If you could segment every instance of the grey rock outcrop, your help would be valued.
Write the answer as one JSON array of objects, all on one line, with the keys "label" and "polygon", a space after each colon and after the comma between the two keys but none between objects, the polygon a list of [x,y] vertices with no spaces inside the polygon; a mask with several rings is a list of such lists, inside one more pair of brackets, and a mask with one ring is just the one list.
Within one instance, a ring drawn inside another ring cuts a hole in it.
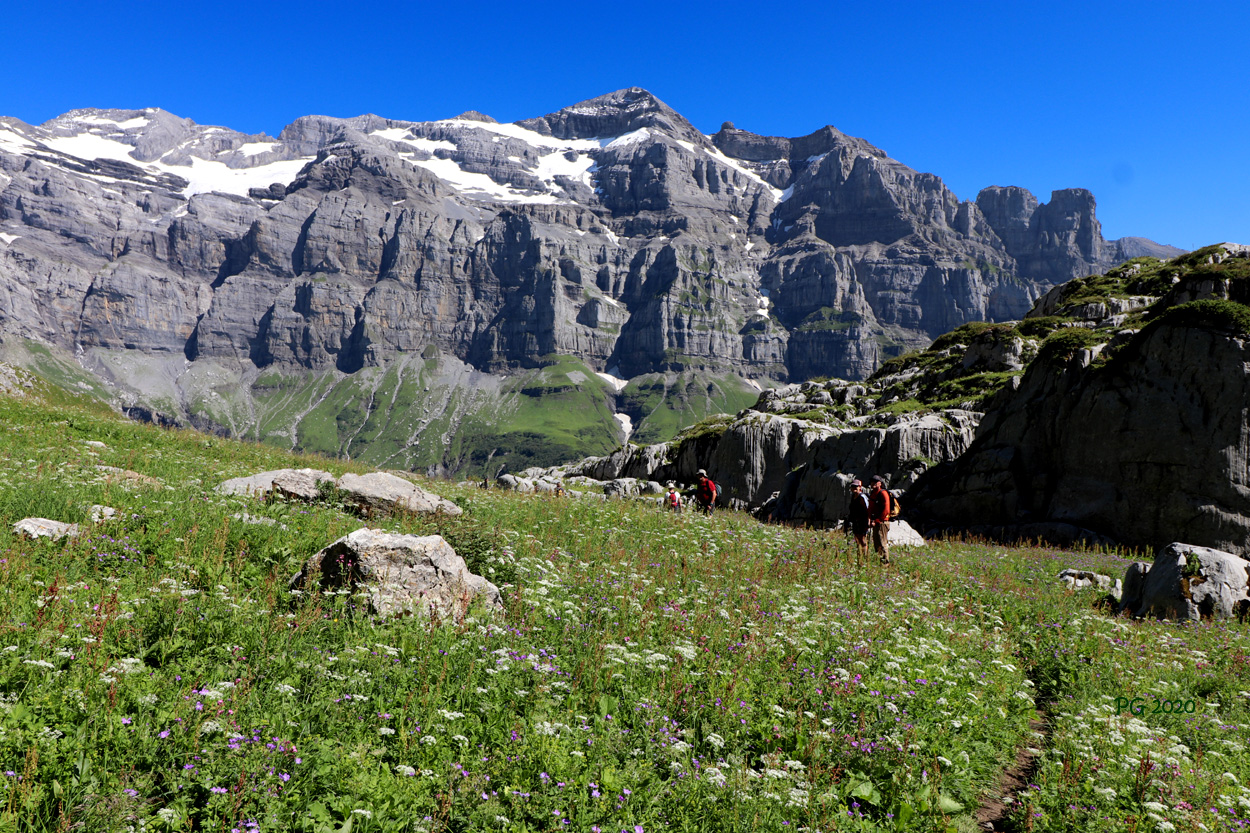
[{"label": "grey rock outcrop", "polygon": [[906,521],[900,519],[896,519],[890,523],[888,534],[888,542],[891,547],[905,547],[912,548],[925,546],[925,541],[922,535],[918,532]]},{"label": "grey rock outcrop", "polygon": [[1173,542],[1159,551],[1142,582],[1140,599],[1134,611],[1136,617],[1152,616],[1185,620],[1243,618],[1250,609],[1250,596],[1247,592],[1247,578],[1250,573],[1250,562],[1230,553]]},{"label": "grey rock outcrop", "polygon": [[33,382],[26,375],[10,365],[5,363],[0,363],[0,395],[18,398],[26,398],[33,389]]},{"label": "grey rock outcrop", "polygon": [[118,510],[112,507],[96,504],[89,506],[89,513],[90,519],[93,524],[97,524],[111,521],[118,517]]},{"label": "grey rock outcrop", "polygon": [[403,513],[460,515],[463,511],[452,502],[417,486],[409,480],[386,472],[375,472],[359,475],[348,473],[338,478],[328,472],[306,468],[275,470],[227,480],[217,486],[215,491],[224,495],[237,495],[264,498],[272,493],[286,500],[312,501],[326,496],[325,487],[329,487],[365,517]]},{"label": "grey rock outcrop", "polygon": [[1124,583],[1118,579],[1113,579],[1109,576],[1085,570],[1065,569],[1058,574],[1058,578],[1069,588],[1075,590],[1093,587],[1106,591],[1119,601],[1124,591]]},{"label": "grey rock outcrop", "polygon": [[385,618],[403,615],[413,615],[423,620],[461,623],[472,604],[479,601],[491,610],[502,611],[502,598],[497,587],[482,577],[470,572],[464,561],[441,536],[402,535],[364,528],[337,540],[313,556],[290,582],[291,589],[303,593],[344,589],[363,595],[369,613]]},{"label": "grey rock outcrop", "polygon": [[1127,611],[1131,614],[1135,613],[1141,605],[1146,579],[1151,568],[1151,563],[1137,561],[1130,564],[1122,581],[1122,589],[1121,602],[1118,609],[1119,614]]},{"label": "grey rock outcrop", "polygon": [[956,464],[931,476],[919,498],[931,519],[963,526],[1065,523],[1130,545],[1160,547],[1180,537],[1236,553],[1246,552],[1250,533],[1250,493],[1244,449],[1250,446],[1242,405],[1250,396],[1247,338],[1201,324],[1161,321],[1129,340],[1110,363],[1093,365],[1097,351],[1079,351],[1070,359],[1033,363],[1015,390],[1004,395],[982,420],[974,444]]},{"label": "grey rock outcrop", "polygon": [[345,474],[337,480],[337,487],[344,498],[354,504],[360,512],[366,516],[395,514],[401,512],[425,514],[461,515],[462,511],[456,504],[421,488],[401,477],[385,472],[374,472],[363,475]]},{"label": "grey rock outcrop", "polygon": [[224,495],[238,495],[264,497],[273,492],[278,492],[280,496],[296,499],[311,500],[317,498],[319,493],[318,486],[323,483],[334,483],[336,478],[328,472],[307,468],[302,469],[284,469],[262,472],[254,475],[226,480],[216,487],[217,492]]},{"label": "grey rock outcrop", "polygon": [[[669,443],[646,446],[625,446],[608,456],[590,458],[564,466],[526,471],[525,475],[597,480],[607,494],[658,494],[664,481],[692,486],[699,469],[705,469],[721,488],[721,502],[727,506],[755,512],[768,519],[831,525],[843,518],[851,496],[850,481],[876,473],[887,477],[892,491],[904,492],[932,465],[955,460],[969,445],[981,414],[955,408],[936,413],[871,416],[885,381],[869,387],[840,380],[792,385],[763,392],[754,407],[705,428],[697,428]],[[900,537],[912,527],[900,525]]]},{"label": "grey rock outcrop", "polygon": [[67,537],[78,536],[80,529],[78,525],[42,518],[31,517],[17,521],[12,528],[14,533],[31,539],[46,538],[54,541]]}]

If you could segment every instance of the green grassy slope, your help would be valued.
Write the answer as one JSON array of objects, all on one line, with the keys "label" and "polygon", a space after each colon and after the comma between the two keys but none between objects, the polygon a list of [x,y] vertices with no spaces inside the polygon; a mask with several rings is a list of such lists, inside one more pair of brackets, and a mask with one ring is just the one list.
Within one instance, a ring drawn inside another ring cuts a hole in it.
[{"label": "green grassy slope", "polygon": [[645,444],[662,442],[672,439],[683,429],[715,414],[734,413],[755,403],[760,391],[738,376],[715,377],[686,371],[679,374],[650,374],[632,379],[623,390],[623,410],[635,418],[635,431],[630,441]]},{"label": "green grassy slope", "polygon": [[[363,470],[359,463],[291,456],[277,448],[136,424],[71,403],[54,406],[0,397],[0,750],[0,831],[121,830],[461,831],[780,830],[974,831],[979,809],[1020,755],[1034,763],[999,824],[1032,832],[1237,830],[1249,823],[1250,635],[1242,624],[1133,622],[1099,611],[1097,595],[1066,590],[1054,577],[1065,566],[1118,574],[1128,562],[1115,555],[939,541],[920,552],[895,552],[895,569],[858,568],[844,537],[762,524],[736,513],[673,515],[646,501],[582,501],[427,483],[466,509],[460,518],[402,517],[373,523],[398,532],[443,534],[476,570],[504,587],[505,615],[475,611],[462,626],[432,627],[417,618],[377,621],[353,609],[351,596],[297,597],[286,583],[309,555],[363,523],[335,506],[220,497],[211,488],[222,479],[284,465]],[[32,514],[86,524],[92,503],[115,506],[120,517],[59,542],[27,541],[9,532],[14,521]],[[135,470],[149,481],[109,480],[101,465]]]}]

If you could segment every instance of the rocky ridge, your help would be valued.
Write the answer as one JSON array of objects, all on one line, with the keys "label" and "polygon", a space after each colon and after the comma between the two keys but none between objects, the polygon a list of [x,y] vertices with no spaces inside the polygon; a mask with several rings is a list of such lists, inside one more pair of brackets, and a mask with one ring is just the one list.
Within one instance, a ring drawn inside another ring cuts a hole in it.
[{"label": "rocky ridge", "polygon": [[527,476],[693,482],[696,469],[706,468],[736,504],[770,518],[828,524],[842,518],[851,478],[881,473],[902,497],[905,517],[927,532],[963,531],[991,537],[1159,548],[1179,539],[1241,555],[1250,552],[1250,495],[1244,403],[1250,399],[1245,351],[1250,327],[1250,247],[1222,243],[1167,261],[1142,256],[1098,276],[1072,281],[1047,293],[1020,322],[966,324],[934,341],[929,348],[892,359],[863,384],[841,380],[803,383],[766,391],[752,408],[695,426],[669,444],[627,448],[561,468],[526,471]]},{"label": "rocky ridge", "polygon": [[[566,457],[618,443],[625,423],[645,438],[663,438],[702,414],[746,405],[761,388],[820,375],[862,379],[889,357],[971,320],[1019,318],[1054,283],[1104,269],[1131,252],[1165,250],[1144,240],[1104,241],[1088,191],[1057,191],[1046,206],[1022,189],[986,189],[975,202],[960,202],[934,175],[914,171],[868,143],[828,127],[795,140],[761,136],[727,126],[709,138],[647,91],[633,87],[510,125],[473,112],[435,122],[308,116],[295,121],[274,138],[196,124],[160,110],[79,110],[37,126],[0,119],[0,334],[13,357],[33,344],[71,358],[133,414],[397,466],[446,472],[485,462],[501,449],[542,446],[537,458]],[[594,413],[584,424],[558,424],[578,409]]]}]

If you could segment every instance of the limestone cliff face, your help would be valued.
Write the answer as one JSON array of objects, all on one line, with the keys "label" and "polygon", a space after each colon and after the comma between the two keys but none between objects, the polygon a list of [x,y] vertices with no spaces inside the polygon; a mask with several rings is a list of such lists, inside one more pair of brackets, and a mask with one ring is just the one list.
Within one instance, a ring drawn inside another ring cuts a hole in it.
[{"label": "limestone cliff face", "polygon": [[[647,374],[719,374],[779,383],[817,376],[864,378],[885,359],[969,320],[1019,318],[1052,285],[1152,243],[1108,244],[1101,236],[1088,192],[1058,192],[1046,206],[1018,189],[961,203],[935,175],[913,171],[864,141],[828,128],[794,139],[759,136],[727,126],[710,138],[645,90],[630,88],[516,124],[499,124],[477,112],[425,124],[379,118],[301,117],[276,138],[202,126],[161,111],[74,111],[38,127],[0,118],[0,334],[40,340],[70,352],[141,400],[146,395],[116,372],[119,354],[229,365],[245,387],[264,372],[353,374],[429,351],[499,376],[568,356],[627,380]],[[163,407],[174,420],[192,415],[195,395],[177,379]]]},{"label": "limestone cliff face", "polygon": [[[1202,262],[1163,267],[1159,284],[1168,290],[1151,309],[1155,318],[1141,329],[1114,330],[1124,318],[1114,297],[1063,309],[1059,290],[1038,305],[1037,313],[1078,312],[1104,321],[1088,333],[1092,346],[1043,350],[1014,388],[1004,388],[988,405],[971,447],[957,461],[928,473],[918,488],[914,503],[932,522],[963,528],[1068,524],[1127,545],[1156,548],[1178,540],[1250,555],[1250,434],[1245,413],[1250,397],[1250,312],[1242,305],[1250,300],[1250,248],[1228,244],[1188,255]],[[1123,300],[1143,310],[1152,297]]]},{"label": "limestone cliff face", "polygon": [[1088,529],[1124,544],[1156,548],[1175,540],[1196,541],[1234,553],[1250,553],[1250,469],[1245,452],[1250,442],[1244,411],[1250,396],[1247,337],[1194,326],[1163,325],[1153,329],[1103,367],[1090,367],[1088,353],[1061,366],[1039,363],[1029,370],[1018,389],[985,416],[974,446],[944,476],[936,477],[917,500],[931,519],[960,526],[1064,523]]}]

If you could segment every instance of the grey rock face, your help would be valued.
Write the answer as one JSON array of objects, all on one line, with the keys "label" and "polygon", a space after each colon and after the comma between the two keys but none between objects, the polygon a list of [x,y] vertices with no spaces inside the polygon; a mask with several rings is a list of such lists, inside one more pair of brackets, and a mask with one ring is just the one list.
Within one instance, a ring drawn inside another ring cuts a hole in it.
[{"label": "grey rock face", "polygon": [[[601,482],[607,494],[638,495],[641,482],[648,481],[653,494],[661,490],[659,483],[671,481],[688,487],[695,483],[698,470],[705,468],[721,489],[724,504],[758,513],[768,518],[831,525],[845,517],[852,479],[878,474],[887,478],[892,491],[907,491],[928,467],[957,459],[970,445],[980,414],[953,408],[939,414],[892,416],[890,425],[827,424],[786,414],[807,414],[819,402],[845,407],[852,412],[871,396],[864,386],[838,381],[792,385],[763,392],[756,405],[733,418],[726,417],[720,429],[650,446],[621,448],[610,456],[587,459],[554,469],[526,471],[526,475],[587,478]],[[912,527],[900,525],[898,535],[912,546],[924,543],[906,534]]]},{"label": "grey rock face", "polygon": [[369,612],[383,618],[411,614],[425,621],[462,623],[470,606],[479,599],[488,609],[502,611],[502,598],[497,587],[482,577],[470,572],[461,557],[439,536],[420,536],[393,534],[365,528],[356,531],[334,542],[312,557],[290,583],[291,589],[303,592],[327,591],[346,589],[364,594]]},{"label": "grey rock face", "polygon": [[1019,187],[992,187],[981,190],[975,203],[988,225],[1002,242],[1007,253],[1018,263],[1020,270],[1042,282],[1061,284],[1073,278],[1102,272],[1128,259],[1146,255],[1167,259],[1182,254],[1182,250],[1133,237],[1108,242],[1102,237],[1100,224],[1095,217],[1095,199],[1089,191],[1082,189],[1054,190],[1049,203],[1042,204],[1027,190]]},{"label": "grey rock face", "polygon": [[[799,138],[764,137],[727,126],[710,139],[647,91],[632,87],[505,126],[477,113],[430,123],[310,116],[293,121],[277,138],[203,126],[161,111],[75,111],[38,127],[0,118],[0,332],[59,346],[116,384],[139,406],[149,393],[109,368],[118,354],[166,357],[174,419],[235,431],[254,427],[246,405],[230,420],[194,406],[198,363],[233,367],[248,384],[264,375],[380,369],[430,350],[499,376],[564,354],[629,378],[651,373],[707,372],[780,382],[817,376],[865,377],[886,358],[970,320],[1018,318],[1055,282],[1096,270],[1110,258],[1155,245],[1139,240],[1117,246],[1102,239],[1088,191],[1061,191],[1045,206],[1017,188],[961,203],[935,175],[914,171],[866,142],[828,127]],[[175,372],[179,353],[192,363]]]},{"label": "grey rock face", "polygon": [[1007,525],[1057,521],[1093,531],[1125,544],[1159,547],[1180,536],[1236,553],[1246,552],[1250,533],[1250,491],[1242,449],[1250,448],[1242,405],[1250,395],[1246,340],[1206,328],[1163,324],[1133,340],[1108,365],[1089,367],[1093,354],[1087,351],[1065,364],[1031,364],[1018,388],[985,415],[971,449],[948,471],[927,483],[921,497],[926,512],[943,523]]},{"label": "grey rock face", "polygon": [[1193,620],[1204,618],[1228,619],[1235,616],[1243,618],[1250,607],[1250,597],[1247,593],[1247,577],[1250,572],[1250,562],[1230,553],[1174,542],[1159,551],[1143,582],[1140,602],[1134,615]]},{"label": "grey rock face", "polygon": [[1151,564],[1146,562],[1133,562],[1128,567],[1122,583],[1122,589],[1121,603],[1117,611],[1121,613],[1127,610],[1131,614],[1136,612],[1141,605],[1146,579],[1151,568]]}]

